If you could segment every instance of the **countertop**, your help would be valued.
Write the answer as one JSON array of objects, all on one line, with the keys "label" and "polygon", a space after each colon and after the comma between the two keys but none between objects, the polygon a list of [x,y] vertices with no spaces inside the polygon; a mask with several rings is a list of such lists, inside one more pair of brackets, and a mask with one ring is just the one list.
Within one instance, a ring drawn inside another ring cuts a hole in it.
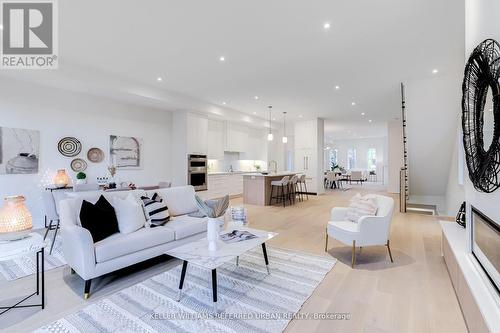
[{"label": "countertop", "polygon": [[297,174],[296,172],[292,172],[285,171],[281,172],[265,174],[255,172],[251,173],[247,173],[243,174],[243,176],[260,177],[277,177],[292,176]]},{"label": "countertop", "polygon": [[208,175],[226,175],[239,174],[237,175],[246,174],[250,172],[248,171],[237,171],[231,172],[223,171],[221,172],[208,172]]}]

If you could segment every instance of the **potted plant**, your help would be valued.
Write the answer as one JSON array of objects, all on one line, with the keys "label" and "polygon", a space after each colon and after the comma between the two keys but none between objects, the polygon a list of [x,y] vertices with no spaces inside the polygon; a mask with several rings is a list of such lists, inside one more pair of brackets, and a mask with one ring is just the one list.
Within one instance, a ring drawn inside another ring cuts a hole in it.
[{"label": "potted plant", "polygon": [[86,174],[83,172],[78,172],[76,176],[77,182],[77,184],[86,184],[87,182],[86,178],[87,178]]}]

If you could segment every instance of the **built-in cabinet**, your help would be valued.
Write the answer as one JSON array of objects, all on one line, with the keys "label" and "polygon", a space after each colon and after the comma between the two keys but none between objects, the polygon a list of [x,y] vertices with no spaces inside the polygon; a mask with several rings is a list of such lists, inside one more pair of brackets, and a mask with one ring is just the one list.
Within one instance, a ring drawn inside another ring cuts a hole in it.
[{"label": "built-in cabinet", "polygon": [[[322,121],[315,119],[314,120],[300,121],[295,123],[295,135],[294,142],[295,150],[294,167],[296,172],[305,174],[307,187],[308,192],[316,193],[321,192],[323,182],[321,178],[322,174],[318,164],[319,160],[323,161],[323,136]],[[321,150],[321,156],[319,153]]]},{"label": "built-in cabinet", "polygon": [[229,194],[232,197],[239,196],[243,194],[243,175],[240,173],[226,173],[222,174],[208,174],[208,191],[197,192],[197,196],[198,195],[205,200],[209,199],[219,198]]},{"label": "built-in cabinet", "polygon": [[201,154],[206,155],[208,152],[208,144],[207,140],[208,132],[208,118],[201,115],[188,113],[187,118],[187,148],[189,154]]},{"label": "built-in cabinet", "polygon": [[209,119],[208,122],[208,132],[207,136],[208,148],[208,155],[207,153],[209,159],[224,159],[225,137],[225,125],[224,121]]},{"label": "built-in cabinet", "polygon": [[239,124],[227,121],[226,124],[226,132],[225,151],[232,152],[243,152],[247,151],[248,145],[249,127]]},{"label": "built-in cabinet", "polygon": [[307,149],[299,149],[295,150],[295,171],[306,175],[306,182],[308,191],[313,193],[317,192],[317,186],[316,182],[317,178],[316,174],[317,170],[317,160],[315,150],[311,148]]},{"label": "built-in cabinet", "polygon": [[240,160],[260,160],[264,161],[267,160],[267,143],[265,134],[263,130],[253,128],[249,128],[248,133],[246,146],[246,150],[240,153]]}]

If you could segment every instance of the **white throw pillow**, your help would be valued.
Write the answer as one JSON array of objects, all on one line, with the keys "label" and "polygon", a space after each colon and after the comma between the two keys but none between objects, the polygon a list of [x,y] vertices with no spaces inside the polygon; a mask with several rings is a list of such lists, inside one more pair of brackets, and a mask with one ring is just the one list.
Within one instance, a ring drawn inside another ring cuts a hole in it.
[{"label": "white throw pillow", "polygon": [[358,193],[350,200],[350,204],[347,209],[346,218],[350,221],[357,223],[362,216],[375,216],[378,208],[376,200],[374,197],[369,197],[367,196],[363,197]]},{"label": "white throw pillow", "polygon": [[120,233],[127,234],[131,233],[145,226],[146,220],[143,211],[142,206],[133,194],[129,194],[124,200],[118,197],[113,198],[113,207],[114,207],[118,222],[118,225]]}]

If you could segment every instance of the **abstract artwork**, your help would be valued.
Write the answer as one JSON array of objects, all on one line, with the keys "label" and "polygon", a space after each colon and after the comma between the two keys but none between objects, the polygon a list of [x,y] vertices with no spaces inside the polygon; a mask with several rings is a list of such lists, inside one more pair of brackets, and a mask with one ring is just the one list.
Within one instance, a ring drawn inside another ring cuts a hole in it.
[{"label": "abstract artwork", "polygon": [[37,174],[39,169],[39,160],[40,138],[39,131],[24,129],[9,128],[5,127],[0,127],[0,174]]},{"label": "abstract artwork", "polygon": [[462,124],[464,149],[470,178],[476,190],[487,193],[492,193],[500,187],[500,58],[500,44],[494,40],[488,39],[477,46],[469,58],[464,73],[462,105]]},{"label": "abstract artwork", "polygon": [[142,139],[135,137],[129,137],[110,135],[110,163],[118,169],[142,169]]}]

